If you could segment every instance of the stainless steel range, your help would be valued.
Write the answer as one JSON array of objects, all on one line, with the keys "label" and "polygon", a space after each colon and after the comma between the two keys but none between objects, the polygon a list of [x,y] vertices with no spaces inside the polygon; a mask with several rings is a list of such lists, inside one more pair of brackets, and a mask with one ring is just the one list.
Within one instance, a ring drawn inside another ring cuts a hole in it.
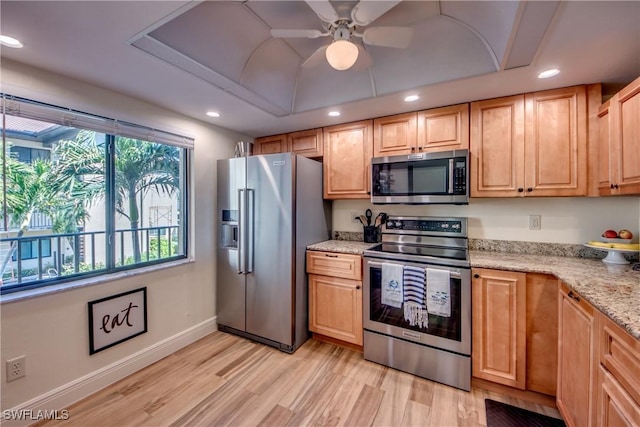
[{"label": "stainless steel range", "polygon": [[390,216],[382,231],[382,244],[364,252],[364,355],[365,359],[465,390],[470,390],[471,376],[471,274],[468,253],[467,218],[417,217]]}]

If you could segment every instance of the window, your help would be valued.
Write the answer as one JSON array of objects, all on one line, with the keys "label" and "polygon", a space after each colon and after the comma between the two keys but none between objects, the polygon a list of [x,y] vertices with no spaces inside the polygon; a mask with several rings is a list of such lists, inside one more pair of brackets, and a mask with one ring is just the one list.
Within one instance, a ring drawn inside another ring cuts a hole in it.
[{"label": "window", "polygon": [[37,259],[39,255],[38,245],[40,244],[42,249],[42,254],[40,255],[44,258],[51,256],[51,239],[42,239],[37,239],[24,240],[20,241],[19,250],[17,249],[13,252],[12,261],[17,261],[18,253],[20,254],[20,259],[23,260]]},{"label": "window", "polygon": [[4,173],[0,195],[0,249],[1,289],[3,293],[51,284],[86,276],[98,275],[187,257],[187,189],[188,153],[193,141],[173,134],[76,112],[21,99],[5,96],[3,146],[0,164]]}]

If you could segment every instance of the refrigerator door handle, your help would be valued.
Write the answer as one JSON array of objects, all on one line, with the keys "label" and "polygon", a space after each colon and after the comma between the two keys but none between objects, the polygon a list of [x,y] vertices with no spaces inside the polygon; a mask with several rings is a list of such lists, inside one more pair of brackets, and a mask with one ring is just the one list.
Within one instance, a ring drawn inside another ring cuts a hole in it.
[{"label": "refrigerator door handle", "polygon": [[246,200],[245,195],[245,189],[238,189],[238,207],[239,215],[237,243],[237,264],[238,262],[237,273],[240,274],[245,274],[245,237],[246,215],[246,208],[245,204]]},{"label": "refrigerator door handle", "polygon": [[246,218],[247,222],[246,233],[246,237],[245,270],[246,274],[252,273],[253,271],[254,250],[255,216],[255,193],[254,189],[247,189],[247,201]]}]

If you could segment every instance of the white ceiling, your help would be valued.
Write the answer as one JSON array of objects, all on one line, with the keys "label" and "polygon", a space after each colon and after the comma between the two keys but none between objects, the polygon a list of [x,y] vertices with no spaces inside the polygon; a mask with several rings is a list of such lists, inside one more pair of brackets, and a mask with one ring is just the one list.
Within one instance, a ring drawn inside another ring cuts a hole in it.
[{"label": "white ceiling", "polygon": [[[323,60],[308,68],[300,65],[318,48],[331,42],[327,36],[315,39],[277,39],[270,37],[270,29],[325,29],[311,8],[304,1],[5,1],[0,2],[0,32],[22,40],[24,49],[2,48],[0,56],[96,84],[250,136],[262,136],[524,92],[587,83],[623,84],[640,75],[640,1],[530,1],[402,1],[367,27],[402,26],[415,29],[410,46],[405,49],[363,45],[365,52],[351,70],[335,71]],[[537,73],[552,66],[561,69],[561,75],[547,80],[537,80]],[[338,13],[347,13],[357,2],[331,1]],[[422,99],[410,104],[403,102],[404,95],[418,93]],[[340,110],[342,115],[336,119],[326,115],[329,110]],[[208,118],[205,111],[220,111],[221,118]]]}]

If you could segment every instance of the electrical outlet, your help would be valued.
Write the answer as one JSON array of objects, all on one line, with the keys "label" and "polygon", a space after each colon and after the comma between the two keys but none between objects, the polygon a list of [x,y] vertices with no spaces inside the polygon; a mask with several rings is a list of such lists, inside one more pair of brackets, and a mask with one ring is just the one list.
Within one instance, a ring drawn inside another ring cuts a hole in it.
[{"label": "electrical outlet", "polygon": [[540,230],[541,228],[541,215],[529,215],[529,229],[532,230]]},{"label": "electrical outlet", "polygon": [[6,365],[6,373],[7,383],[12,381],[26,376],[26,356],[23,355],[13,359],[7,360]]}]

